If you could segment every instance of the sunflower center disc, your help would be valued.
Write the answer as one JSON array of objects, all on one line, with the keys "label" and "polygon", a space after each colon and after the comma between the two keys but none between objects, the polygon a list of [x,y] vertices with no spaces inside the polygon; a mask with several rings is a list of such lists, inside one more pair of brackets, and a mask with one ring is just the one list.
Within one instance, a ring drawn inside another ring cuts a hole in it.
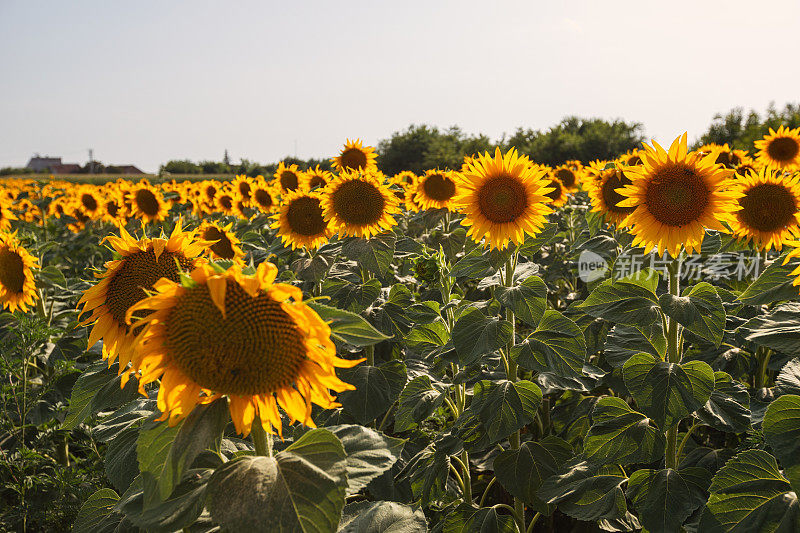
[{"label": "sunflower center disc", "polygon": [[615,190],[633,183],[625,175],[618,171],[612,170],[612,174],[603,184],[601,190],[603,199],[606,209],[615,213],[631,213],[636,207],[618,207],[619,203],[627,198]]},{"label": "sunflower center disc", "polygon": [[283,190],[288,191],[295,190],[298,186],[298,177],[294,172],[290,171],[283,171],[280,176],[280,183]]},{"label": "sunflower center disc", "polygon": [[217,191],[215,187],[211,186],[208,186],[205,190],[206,197],[209,201],[214,199],[215,196]]},{"label": "sunflower center disc", "polygon": [[272,206],[272,198],[268,191],[262,189],[258,189],[254,192],[253,197],[257,204],[264,208],[268,208]]},{"label": "sunflower center disc", "polygon": [[385,200],[380,190],[370,182],[359,180],[350,180],[342,183],[332,193],[333,210],[340,219],[347,224],[360,225],[376,224],[384,214]]},{"label": "sunflower center disc", "polygon": [[554,201],[558,200],[561,196],[562,192],[562,187],[561,183],[557,180],[551,180],[550,184],[547,186],[555,189],[546,194],[547,197]]},{"label": "sunflower center disc", "polygon": [[343,152],[340,157],[342,167],[349,168],[357,170],[366,168],[367,164],[367,156],[365,152],[356,148],[352,148]]},{"label": "sunflower center disc", "polygon": [[23,292],[25,278],[24,273],[24,262],[19,254],[8,249],[4,249],[0,251],[0,282],[7,291],[14,293],[19,293]]},{"label": "sunflower center disc", "polygon": [[205,229],[202,236],[204,240],[218,241],[209,247],[213,253],[224,259],[233,259],[235,255],[230,239],[228,238],[226,234],[215,227],[210,226]]},{"label": "sunflower center disc", "polygon": [[231,197],[232,196],[226,195],[222,195],[219,200],[220,204],[224,210],[231,210],[233,206],[233,201]]},{"label": "sunflower center disc", "polygon": [[655,172],[646,190],[646,205],[653,217],[659,222],[666,225],[680,227],[696,221],[705,211],[710,199],[710,193],[695,170],[684,165],[671,165],[660,169]]},{"label": "sunflower center disc", "polygon": [[158,214],[160,205],[155,195],[152,191],[145,189],[139,189],[136,193],[135,199],[138,206],[145,215],[153,217]]},{"label": "sunflower center disc", "polygon": [[575,183],[575,176],[573,172],[569,169],[565,168],[561,168],[556,171],[555,175],[562,183],[566,188],[572,187]]},{"label": "sunflower center disc", "polygon": [[481,214],[492,223],[504,223],[516,221],[524,212],[528,205],[527,193],[523,184],[517,179],[507,176],[499,176],[486,181],[478,192],[478,203]]},{"label": "sunflower center disc", "polygon": [[792,161],[797,155],[800,150],[800,146],[798,146],[798,142],[789,137],[778,137],[770,142],[767,148],[767,152],[771,158],[777,161],[784,162]]},{"label": "sunflower center disc", "polygon": [[238,188],[240,193],[243,197],[248,198],[250,195],[251,188],[249,184],[246,182],[240,182]]},{"label": "sunflower center disc", "polygon": [[737,212],[739,219],[747,226],[763,232],[771,232],[785,228],[795,220],[794,215],[798,212],[798,207],[792,194],[783,185],[768,183],[764,183],[755,186],[748,191],[744,197],[740,199],[741,210]]},{"label": "sunflower center disc", "polygon": [[451,180],[439,174],[433,174],[425,179],[423,183],[423,188],[426,195],[427,196],[435,201],[442,202],[449,200],[455,193],[455,183]]},{"label": "sunflower center disc", "polygon": [[309,187],[312,189],[318,187],[323,187],[328,183],[322,177],[318,176],[314,175],[316,176],[312,176],[309,182]]},{"label": "sunflower center disc", "polygon": [[323,233],[326,228],[326,223],[323,217],[323,211],[317,198],[307,196],[303,196],[292,201],[287,210],[287,219],[292,232],[306,236],[317,235]]},{"label": "sunflower center disc", "polygon": [[180,278],[180,273],[176,260],[182,270],[190,270],[193,262],[185,258],[182,254],[163,251],[156,262],[155,253],[151,250],[135,253],[122,259],[122,266],[110,280],[107,290],[105,303],[115,321],[120,325],[125,325],[125,316],[129,308],[136,303],[146,297],[145,289],[151,290],[154,283],[163,277],[177,282]]},{"label": "sunflower center disc", "polygon": [[81,201],[84,207],[89,211],[94,211],[98,208],[98,204],[96,200],[92,195],[88,194],[83,194],[81,197]]},{"label": "sunflower center disc", "polygon": [[106,210],[111,217],[116,217],[119,209],[117,205],[114,201],[109,201],[106,205]]},{"label": "sunflower center disc", "polygon": [[304,339],[296,324],[277,301],[266,295],[251,297],[236,283],[228,282],[225,297],[225,318],[212,301],[208,287],[203,285],[188,290],[178,301],[166,319],[166,334],[165,345],[169,354],[178,367],[190,378],[202,387],[225,394],[250,395],[269,393],[289,385],[295,381],[305,358],[306,350]]}]

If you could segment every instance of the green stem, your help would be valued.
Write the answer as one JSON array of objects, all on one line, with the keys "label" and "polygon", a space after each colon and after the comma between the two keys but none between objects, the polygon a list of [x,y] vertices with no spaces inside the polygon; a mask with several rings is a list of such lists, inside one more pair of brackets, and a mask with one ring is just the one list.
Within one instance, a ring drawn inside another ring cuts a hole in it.
[{"label": "green stem", "polygon": [[756,352],[756,356],[758,361],[758,367],[755,382],[755,388],[760,389],[766,387],[768,366],[771,355],[771,350],[763,347],[759,347]]},{"label": "green stem", "polygon": [[684,448],[694,431],[699,425],[698,423],[694,423],[686,433],[681,441],[676,453],[676,459],[679,460],[683,453]]},{"label": "green stem", "polygon": [[370,345],[365,347],[366,363],[367,366],[374,366],[374,345]]},{"label": "green stem", "polygon": [[464,489],[464,499],[467,504],[472,505],[472,497],[471,476],[469,458],[467,450],[463,450],[461,455],[461,459],[460,461],[463,469]]},{"label": "green stem", "polygon": [[[681,358],[679,347],[679,326],[676,320],[668,316],[667,323],[667,351],[668,361],[675,364],[679,363]],[[665,464],[666,468],[676,468],[678,453],[677,452],[678,422],[666,432]],[[668,268],[669,273],[668,286],[669,293],[674,296],[679,296],[679,273],[681,264],[680,259],[673,259]]]},{"label": "green stem", "polygon": [[480,499],[479,503],[479,507],[483,507],[485,501],[492,486],[496,483],[497,479],[496,477],[493,477],[487,485]]},{"label": "green stem", "polygon": [[[515,316],[513,310],[506,308],[506,319],[511,325],[511,336],[506,348],[507,379],[512,382],[517,381],[517,364],[513,359],[511,355],[515,340]],[[521,533],[525,531],[525,509],[524,504],[521,499],[514,497],[514,503],[515,517],[517,521],[518,528]],[[505,267],[506,273],[504,285],[510,288],[513,284],[513,276],[516,266],[518,258],[518,249],[508,260]],[[514,450],[519,449],[520,445],[520,431],[518,430],[509,436],[510,447]]]},{"label": "green stem", "polygon": [[537,522],[540,517],[541,517],[541,513],[537,512],[533,517],[529,525],[528,524],[527,533],[533,532],[532,531],[534,526]]},{"label": "green stem", "polygon": [[272,437],[266,433],[259,418],[256,418],[253,422],[251,433],[251,437],[254,443],[256,455],[261,456],[272,457],[273,455]]}]

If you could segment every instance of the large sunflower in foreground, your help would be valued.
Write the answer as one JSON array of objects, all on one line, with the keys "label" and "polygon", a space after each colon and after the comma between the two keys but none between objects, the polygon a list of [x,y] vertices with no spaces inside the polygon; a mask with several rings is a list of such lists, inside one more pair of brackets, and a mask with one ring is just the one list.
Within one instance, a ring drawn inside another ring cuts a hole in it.
[{"label": "large sunflower in foreground", "polygon": [[368,238],[389,229],[397,223],[393,215],[399,212],[399,200],[375,172],[345,171],[338,176],[323,190],[323,215],[334,231],[342,237],[349,236]]},{"label": "large sunflower in foreground", "polygon": [[451,171],[441,171],[434,169],[428,171],[417,179],[413,201],[422,209],[451,209],[453,204],[453,200],[457,195],[456,175]]},{"label": "large sunflower in foreground", "polygon": [[38,297],[32,270],[37,267],[37,259],[18,243],[15,233],[0,234],[0,301],[5,309],[13,312],[18,309],[25,313]]},{"label": "large sunflower in foreground", "polygon": [[763,166],[772,166],[788,170],[793,170],[800,169],[800,127],[792,129],[782,126],[776,131],[770,128],[768,134],[763,139],[754,142],[755,148],[759,150],[757,154],[757,159]]},{"label": "large sunflower in foreground", "polygon": [[738,200],[741,207],[735,214],[730,224],[735,235],[747,241],[752,239],[758,249],[772,249],[781,250],[783,245],[800,235],[800,176],[782,176],[780,171],[762,168],[760,172],[753,172],[734,181],[733,189],[744,195]]},{"label": "large sunflower in foreground", "polygon": [[330,160],[339,172],[350,170],[362,170],[366,171],[376,168],[376,155],[372,146],[363,146],[360,139],[351,140],[347,139],[346,143],[339,156],[335,157]]},{"label": "large sunflower in foreground", "polygon": [[540,230],[551,210],[546,204],[549,200],[545,195],[549,189],[543,177],[546,171],[538,167],[533,167],[527,157],[518,155],[515,149],[511,149],[504,156],[498,147],[493,158],[488,152],[473,159],[464,172],[458,174],[458,194],[453,203],[465,216],[461,224],[469,227],[467,234],[477,242],[485,239],[486,244],[492,248],[506,248],[511,241],[519,245],[524,239],[524,234],[535,235]]},{"label": "large sunflower in foreground", "polygon": [[627,198],[621,194],[616,190],[632,183],[622,170],[613,167],[602,170],[598,173],[598,177],[594,187],[589,188],[589,194],[593,208],[592,211],[603,214],[607,223],[619,226],[624,219],[635,210],[635,207],[623,207],[618,205]]},{"label": "large sunflower in foreground", "polygon": [[221,226],[213,222],[203,221],[198,230],[199,237],[208,243],[207,248],[209,254],[212,259],[221,259],[235,261],[242,261],[244,257],[244,253],[241,248],[239,240],[231,230],[233,223]]},{"label": "large sunflower in foreground", "polygon": [[633,246],[643,245],[647,254],[655,247],[660,255],[666,250],[673,258],[677,257],[683,245],[689,254],[700,248],[706,228],[727,232],[721,222],[733,220],[733,213],[739,209],[737,200],[742,193],[729,190],[731,171],[715,163],[716,153],[704,155],[696,152],[688,152],[686,133],[675,140],[667,152],[654,141],[652,147],[645,144],[645,149],[640,153],[643,165],[626,167],[622,169],[632,183],[617,190],[627,199],[616,204],[621,207],[636,207],[623,223],[634,237]]},{"label": "large sunflower in foreground", "polygon": [[144,385],[161,378],[157,402],[162,418],[173,426],[200,404],[208,403],[223,395],[228,397],[231,417],[238,433],[248,435],[255,420],[269,433],[281,433],[282,423],[278,405],[288,414],[291,421],[314,427],[311,416],[312,402],[326,409],[339,406],[329,391],[339,392],[356,388],[336,378],[335,369],[351,367],[363,361],[339,359],[330,336],[331,330],[315,311],[303,302],[301,289],[291,285],[274,283],[278,268],[267,262],[260,264],[254,275],[244,275],[237,265],[222,272],[210,265],[202,265],[191,272],[191,281],[178,282],[162,279],[154,285],[155,294],[132,307],[130,312],[143,311],[148,315],[132,324],[146,327],[141,334],[131,370]]},{"label": "large sunflower in foreground", "polygon": [[127,194],[131,207],[131,213],[136,217],[148,222],[156,222],[164,220],[166,218],[169,208],[168,204],[164,201],[162,193],[151,185],[143,182],[130,188]]},{"label": "large sunflower in foreground", "polygon": [[278,234],[281,238],[285,246],[291,245],[292,249],[303,246],[309,249],[315,249],[328,242],[333,233],[328,223],[323,216],[322,195],[316,191],[310,192],[302,190],[297,190],[284,195],[278,213],[273,215],[276,219],[271,228],[278,228]]},{"label": "large sunflower in foreground", "polygon": [[179,221],[169,239],[153,238],[134,239],[124,228],[120,227],[120,237],[112,236],[106,238],[111,244],[118,258],[105,263],[106,271],[98,276],[100,281],[84,293],[77,305],[83,304],[82,314],[92,312],[80,325],[95,323],[89,337],[89,347],[103,339],[103,358],[108,360],[110,366],[119,355],[120,369],[124,369],[130,360],[134,345],[135,335],[127,324],[125,318],[129,308],[147,295],[145,291],[152,290],[153,284],[162,277],[178,281],[181,271],[191,270],[198,262],[197,256],[203,252],[207,243],[195,239],[195,231],[184,232]]}]

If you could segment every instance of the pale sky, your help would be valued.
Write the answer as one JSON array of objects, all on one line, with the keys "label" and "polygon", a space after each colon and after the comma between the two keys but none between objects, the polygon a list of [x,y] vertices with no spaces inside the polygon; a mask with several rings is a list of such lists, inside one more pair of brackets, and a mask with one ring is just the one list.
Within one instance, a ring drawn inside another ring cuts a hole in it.
[{"label": "pale sky", "polygon": [[0,0],[0,166],[23,166],[34,152],[64,157],[65,162],[85,163],[89,147],[104,164],[130,163],[150,172],[169,159],[220,159],[226,147],[235,161],[242,157],[267,164],[296,153],[300,158],[334,156],[346,138],[360,137],[369,145],[415,122],[445,127],[458,124],[468,133],[485,133],[495,139],[520,127],[546,129],[568,114],[643,122],[647,136],[667,143],[687,129],[691,140],[703,132],[715,114],[737,106],[763,111],[772,100],[779,106],[800,99],[800,64],[797,59],[800,1],[651,1],[608,0],[546,1],[282,1],[20,1]]}]

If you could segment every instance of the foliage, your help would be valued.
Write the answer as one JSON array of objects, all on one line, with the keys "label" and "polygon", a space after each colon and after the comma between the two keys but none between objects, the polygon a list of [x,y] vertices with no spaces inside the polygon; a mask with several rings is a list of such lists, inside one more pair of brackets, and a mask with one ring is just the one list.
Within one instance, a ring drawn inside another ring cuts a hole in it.
[{"label": "foliage", "polygon": [[753,145],[754,141],[759,140],[772,128],[776,130],[782,125],[791,128],[800,127],[800,104],[788,103],[779,111],[772,102],[763,116],[752,110],[747,112],[741,107],[734,108],[724,114],[718,114],[714,116],[713,121],[706,132],[699,139],[696,145],[715,143],[721,145],[727,143],[733,148],[749,150]]}]

